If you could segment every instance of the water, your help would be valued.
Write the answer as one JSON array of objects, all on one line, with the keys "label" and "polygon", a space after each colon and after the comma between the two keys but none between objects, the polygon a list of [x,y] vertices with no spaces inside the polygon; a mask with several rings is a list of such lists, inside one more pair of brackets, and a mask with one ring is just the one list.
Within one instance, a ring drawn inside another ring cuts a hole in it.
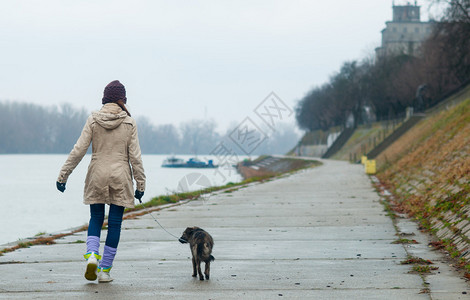
[{"label": "water", "polygon": [[[89,206],[83,204],[83,188],[87,169],[91,155],[86,155],[68,179],[65,193],[61,193],[55,188],[56,180],[62,165],[66,161],[67,155],[0,155],[0,206],[0,245],[23,238],[30,237],[43,232],[51,233],[87,224],[89,220]],[[232,168],[219,168],[220,174],[214,169],[177,169],[161,168],[161,163],[168,155],[142,155],[147,181],[147,185],[143,201],[147,201],[158,195],[173,193],[182,189],[177,187],[180,181],[184,189],[194,190],[202,188],[208,185],[221,185],[231,182],[240,182],[241,176]],[[177,156],[186,159],[191,156]]]}]

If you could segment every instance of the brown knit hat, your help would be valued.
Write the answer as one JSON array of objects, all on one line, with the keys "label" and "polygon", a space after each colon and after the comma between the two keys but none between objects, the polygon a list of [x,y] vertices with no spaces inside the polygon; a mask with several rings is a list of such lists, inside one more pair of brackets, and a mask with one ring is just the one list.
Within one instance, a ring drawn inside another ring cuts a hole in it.
[{"label": "brown knit hat", "polygon": [[119,82],[118,80],[114,80],[107,85],[104,90],[104,94],[102,100],[102,104],[104,104],[112,102],[118,102],[116,101],[121,100],[125,103],[127,103],[126,92],[124,85]]}]

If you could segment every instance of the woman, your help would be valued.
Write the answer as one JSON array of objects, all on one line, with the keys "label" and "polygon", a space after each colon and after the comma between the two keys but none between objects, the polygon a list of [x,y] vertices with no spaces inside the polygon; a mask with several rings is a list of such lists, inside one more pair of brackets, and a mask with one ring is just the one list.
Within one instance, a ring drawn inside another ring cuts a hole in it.
[{"label": "woman", "polygon": [[[86,153],[91,142],[92,146],[92,155],[85,182],[84,195],[84,203],[90,205],[90,219],[87,240],[87,252],[84,256],[87,261],[85,279],[93,281],[98,277],[99,282],[109,282],[113,280],[109,275],[118,246],[124,209],[134,207],[132,176],[135,180],[137,185],[134,197],[140,200],[144,194],[145,186],[145,178],[140,149],[136,124],[125,106],[127,101],[125,87],[116,79],[105,87],[102,102],[103,106],[100,111],[91,113],[78,140],[61,170],[56,184],[59,191],[64,192],[67,179]],[[105,203],[110,206],[108,217],[108,230],[102,258],[99,254],[100,238],[101,229],[104,221]]]}]

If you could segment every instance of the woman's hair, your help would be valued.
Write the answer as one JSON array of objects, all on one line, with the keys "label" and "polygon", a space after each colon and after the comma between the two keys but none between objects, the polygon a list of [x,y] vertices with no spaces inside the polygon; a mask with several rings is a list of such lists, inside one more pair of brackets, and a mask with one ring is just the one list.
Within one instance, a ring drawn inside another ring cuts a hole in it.
[{"label": "woman's hair", "polygon": [[123,100],[121,99],[120,99],[115,102],[115,103],[119,105],[122,109],[124,111],[128,114],[129,118],[131,116],[130,112],[127,109]]}]

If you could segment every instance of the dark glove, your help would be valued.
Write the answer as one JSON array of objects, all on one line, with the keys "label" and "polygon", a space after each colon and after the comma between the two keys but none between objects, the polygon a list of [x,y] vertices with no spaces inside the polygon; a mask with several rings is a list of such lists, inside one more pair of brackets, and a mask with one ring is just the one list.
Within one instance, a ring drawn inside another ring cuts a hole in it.
[{"label": "dark glove", "polygon": [[140,201],[141,203],[141,198],[143,197],[144,193],[143,191],[140,191],[136,189],[134,197]]},{"label": "dark glove", "polygon": [[56,186],[59,191],[63,193],[65,191],[66,187],[66,183],[64,183],[56,182]]}]

